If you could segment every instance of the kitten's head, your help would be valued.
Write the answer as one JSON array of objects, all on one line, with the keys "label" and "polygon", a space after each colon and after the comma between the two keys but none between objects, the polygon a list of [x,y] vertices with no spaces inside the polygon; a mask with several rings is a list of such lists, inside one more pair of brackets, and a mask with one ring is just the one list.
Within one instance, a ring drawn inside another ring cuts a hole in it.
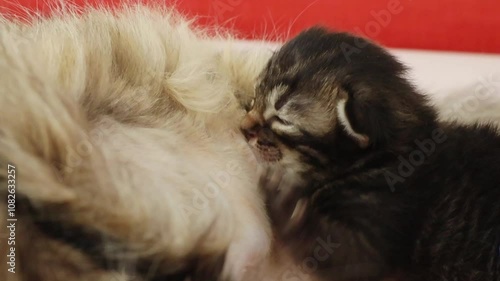
[{"label": "kitten's head", "polygon": [[413,137],[415,128],[434,121],[434,113],[426,104],[424,97],[418,94],[403,76],[405,70],[403,65],[382,48],[367,40],[345,33],[332,33],[320,28],[312,28],[300,34],[280,48],[272,57],[257,81],[253,105],[241,125],[242,132],[260,159],[270,163],[277,163],[296,172],[303,173],[317,171],[319,167],[329,167],[343,165],[352,158],[378,149],[401,145]]}]

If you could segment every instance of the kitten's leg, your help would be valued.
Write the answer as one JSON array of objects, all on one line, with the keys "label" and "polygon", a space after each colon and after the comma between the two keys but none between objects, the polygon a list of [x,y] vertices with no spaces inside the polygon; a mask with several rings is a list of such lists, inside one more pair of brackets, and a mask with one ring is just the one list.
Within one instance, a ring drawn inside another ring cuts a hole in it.
[{"label": "kitten's leg", "polygon": [[253,279],[249,277],[258,272],[260,264],[265,260],[269,253],[271,245],[271,236],[259,225],[242,225],[238,235],[239,235],[238,239],[230,245],[227,254],[224,276],[228,276],[232,281],[253,280]]},{"label": "kitten's leg", "polygon": [[[272,237],[271,229],[263,203],[261,194],[259,194],[255,184],[258,178],[255,173],[253,177],[240,179],[236,175],[232,180],[238,187],[231,187],[226,190],[228,198],[231,198],[233,217],[235,218],[234,225],[235,231],[227,252],[224,270],[224,276],[229,277],[231,281],[254,280],[261,280],[254,275],[260,274],[262,268],[267,262],[270,254]],[[247,171],[241,174],[249,175],[253,173],[257,167],[250,166]]]},{"label": "kitten's leg", "polygon": [[[299,187],[293,187],[288,184],[278,183],[274,180],[269,178],[261,182],[261,186],[267,197],[267,208],[274,227],[277,238],[290,252],[298,263],[312,274],[326,280],[382,280],[386,270],[386,265],[384,259],[380,253],[380,248],[372,243],[371,231],[366,231],[361,223],[357,228],[328,214],[317,211],[322,207],[315,197],[306,197]],[[338,210],[332,210],[333,214]]]}]

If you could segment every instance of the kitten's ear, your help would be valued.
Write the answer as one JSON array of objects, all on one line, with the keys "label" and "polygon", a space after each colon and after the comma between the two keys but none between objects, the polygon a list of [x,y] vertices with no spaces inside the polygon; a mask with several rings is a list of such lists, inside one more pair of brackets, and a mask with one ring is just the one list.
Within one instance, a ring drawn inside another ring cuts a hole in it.
[{"label": "kitten's ear", "polygon": [[338,123],[342,126],[347,135],[351,138],[358,144],[360,148],[366,148],[371,145],[379,145],[388,142],[397,131],[397,128],[402,126],[396,126],[395,122],[399,120],[393,113],[394,109],[398,105],[394,102],[390,108],[383,101],[383,95],[375,95],[362,87],[356,90],[349,87],[342,87],[338,95],[337,112]]},{"label": "kitten's ear", "polygon": [[339,124],[343,129],[347,136],[357,143],[359,147],[363,149],[368,147],[370,143],[370,139],[368,135],[360,131],[357,125],[357,121],[352,111],[352,104],[353,102],[351,97],[349,97],[348,93],[343,90],[339,90],[339,99],[336,106],[337,118]]}]

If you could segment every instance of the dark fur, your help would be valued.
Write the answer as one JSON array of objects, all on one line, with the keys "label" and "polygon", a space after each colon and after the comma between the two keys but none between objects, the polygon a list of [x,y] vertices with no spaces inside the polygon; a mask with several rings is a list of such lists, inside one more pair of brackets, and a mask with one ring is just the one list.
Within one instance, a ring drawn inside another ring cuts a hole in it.
[{"label": "dark fur", "polygon": [[[304,32],[286,44],[274,55],[262,76],[255,104],[259,107],[259,95],[279,84],[287,84],[291,90],[284,99],[297,95],[309,95],[311,99],[325,99],[324,82],[340,88],[348,95],[346,113],[355,131],[367,135],[370,141],[368,148],[361,148],[338,123],[324,136],[310,136],[305,133],[303,137],[289,139],[279,135],[291,149],[298,143],[309,146],[328,159],[326,165],[305,156],[300,160],[311,167],[301,176],[306,180],[306,185],[287,187],[294,189],[285,196],[264,184],[269,203],[269,212],[281,240],[291,249],[298,262],[318,266],[311,269],[324,280],[380,280],[393,277],[399,280],[445,281],[500,280],[500,138],[495,128],[487,125],[462,125],[438,122],[436,112],[426,99],[404,77],[404,66],[383,49],[368,41],[345,33],[330,33],[318,27]],[[288,219],[299,197],[308,201],[304,216],[290,227]],[[409,168],[403,159],[416,158],[417,154],[425,156]],[[332,248],[318,248],[318,238],[336,245]]]},{"label": "dark fur", "polygon": [[[94,229],[65,221],[66,213],[60,210],[54,209],[53,213],[60,214],[59,216],[47,215],[46,212],[34,207],[26,198],[20,198],[18,212],[24,221],[33,220],[36,231],[42,235],[56,241],[61,242],[85,254],[89,259],[93,269],[114,272],[125,272],[137,280],[158,281],[223,281],[222,272],[225,259],[225,255],[213,257],[198,257],[194,255],[188,260],[183,263],[182,268],[175,267],[171,268],[163,266],[162,264],[169,264],[173,266],[180,263],[175,260],[171,262],[153,258],[139,258],[133,254],[135,249],[127,245],[125,241],[120,241],[113,237]],[[26,273],[28,279],[33,278],[40,278]]]}]

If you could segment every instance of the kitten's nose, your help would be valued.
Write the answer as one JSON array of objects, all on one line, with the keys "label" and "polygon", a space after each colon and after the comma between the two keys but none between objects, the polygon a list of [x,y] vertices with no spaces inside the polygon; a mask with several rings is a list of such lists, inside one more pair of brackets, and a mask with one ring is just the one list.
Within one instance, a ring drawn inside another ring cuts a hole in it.
[{"label": "kitten's nose", "polygon": [[241,130],[247,141],[248,140],[249,140],[257,137],[259,133],[261,128],[263,128],[258,124],[254,124],[256,125],[250,128],[241,128]]},{"label": "kitten's nose", "polygon": [[246,139],[249,140],[254,138],[258,136],[259,133],[262,128],[263,123],[263,119],[261,115],[255,111],[252,110],[246,115],[241,124],[240,127],[241,130]]}]

